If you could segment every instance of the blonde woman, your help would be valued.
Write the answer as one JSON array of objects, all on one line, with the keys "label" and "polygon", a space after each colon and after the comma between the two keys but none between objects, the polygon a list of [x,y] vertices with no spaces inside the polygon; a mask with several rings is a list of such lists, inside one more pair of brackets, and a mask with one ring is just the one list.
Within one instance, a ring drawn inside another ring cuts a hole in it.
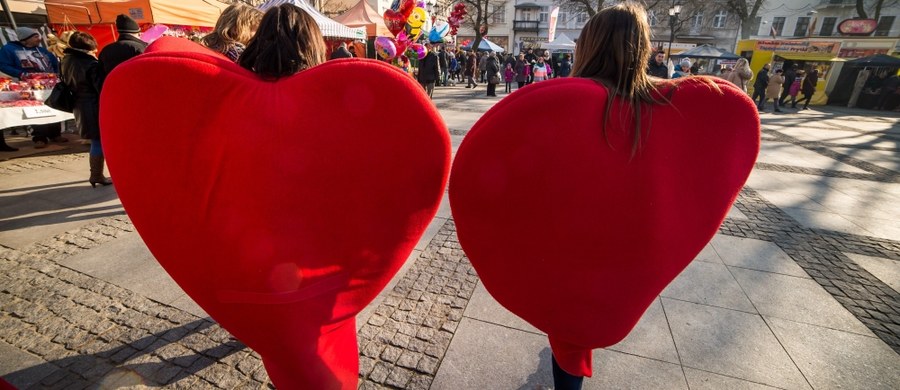
[{"label": "blonde woman", "polygon": [[202,43],[209,48],[224,55],[236,63],[250,41],[256,32],[263,14],[260,10],[240,3],[236,3],[226,8],[220,16],[213,31],[202,39]]},{"label": "blonde woman", "polygon": [[749,81],[754,76],[750,69],[748,61],[744,58],[737,59],[737,61],[732,71],[725,76],[724,79],[730,82],[746,92],[747,90],[747,85]]}]

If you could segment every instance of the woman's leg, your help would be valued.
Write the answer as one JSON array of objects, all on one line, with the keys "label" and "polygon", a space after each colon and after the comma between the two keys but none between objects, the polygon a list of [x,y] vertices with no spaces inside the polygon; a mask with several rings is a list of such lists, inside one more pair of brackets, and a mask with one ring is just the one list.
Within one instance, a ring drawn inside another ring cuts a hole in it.
[{"label": "woman's leg", "polygon": [[112,181],[104,175],[104,157],[101,142],[99,137],[92,139],[89,154],[90,174],[89,183],[94,187],[98,184],[102,186],[111,185]]},{"label": "woman's leg", "polygon": [[582,389],[583,381],[584,377],[572,375],[561,369],[553,356],[551,354],[552,366],[552,370],[554,382],[554,390],[578,390]]}]

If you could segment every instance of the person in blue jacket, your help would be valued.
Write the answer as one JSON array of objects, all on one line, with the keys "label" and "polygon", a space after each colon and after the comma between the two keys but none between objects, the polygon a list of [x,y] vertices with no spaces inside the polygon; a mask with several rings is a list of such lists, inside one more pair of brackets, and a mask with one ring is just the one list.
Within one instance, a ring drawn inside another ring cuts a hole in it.
[{"label": "person in blue jacket", "polygon": [[[12,77],[21,79],[29,73],[59,73],[59,60],[46,49],[40,46],[41,38],[38,31],[29,27],[20,27],[15,30],[18,40],[9,42],[0,49],[0,71]],[[67,138],[61,136],[61,129],[58,123],[39,125],[32,125],[33,130],[32,137],[36,148],[46,147],[49,141],[62,142],[68,142]]]}]

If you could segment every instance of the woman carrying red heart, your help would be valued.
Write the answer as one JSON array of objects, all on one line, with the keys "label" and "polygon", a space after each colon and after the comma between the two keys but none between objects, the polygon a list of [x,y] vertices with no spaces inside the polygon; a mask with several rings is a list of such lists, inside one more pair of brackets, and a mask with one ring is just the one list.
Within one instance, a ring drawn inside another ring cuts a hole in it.
[{"label": "woman carrying red heart", "polygon": [[[646,74],[651,50],[650,31],[645,10],[635,3],[622,3],[598,12],[585,26],[577,42],[573,77],[548,80],[513,94],[490,109],[467,134],[454,160],[450,183],[450,202],[460,242],[486,289],[502,305],[549,336],[555,389],[581,389],[583,377],[593,375],[592,350],[616,344],[628,334],[658,295],[694,258],[716,233],[752,169],[759,149],[759,118],[750,97],[729,83],[697,76],[674,81],[651,78]],[[548,111],[552,116],[522,116],[523,112]]]}]

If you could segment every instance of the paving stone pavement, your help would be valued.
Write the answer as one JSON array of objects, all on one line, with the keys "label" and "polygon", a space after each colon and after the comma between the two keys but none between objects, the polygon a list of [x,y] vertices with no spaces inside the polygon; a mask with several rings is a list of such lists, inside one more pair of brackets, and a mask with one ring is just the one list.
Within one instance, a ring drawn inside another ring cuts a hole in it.
[{"label": "paving stone pavement", "polygon": [[[91,250],[135,231],[126,215],[98,219],[79,228],[15,249],[0,246],[0,373],[4,366],[4,354],[28,359],[29,364],[2,377],[19,387],[36,389],[145,387],[233,389],[272,388],[258,355],[241,344],[209,318],[203,318],[61,265],[62,260]],[[451,218],[440,226],[435,236],[378,302],[359,328],[360,389],[431,389],[463,322],[479,280],[459,244]],[[900,261],[900,241],[806,226],[764,197],[757,189],[746,187],[735,205],[742,215],[728,217],[719,232],[723,235],[773,242],[844,307],[894,351],[900,354],[900,296],[893,288],[848,257],[848,253]],[[898,172],[832,150],[837,146],[871,150],[897,151],[892,147],[804,141],[772,126],[765,129],[766,139],[798,146],[865,171],[861,173],[760,162],[756,170],[858,180],[876,183],[898,183]],[[436,92],[438,108],[483,112],[494,101],[478,97],[484,90],[463,90],[457,87]],[[86,160],[85,155],[65,154],[0,162],[0,179],[23,172]],[[450,134],[458,141],[468,130],[453,128]],[[682,366],[682,376],[697,376],[699,371]],[[820,130],[836,129],[845,131],[854,127],[830,124]]]}]

